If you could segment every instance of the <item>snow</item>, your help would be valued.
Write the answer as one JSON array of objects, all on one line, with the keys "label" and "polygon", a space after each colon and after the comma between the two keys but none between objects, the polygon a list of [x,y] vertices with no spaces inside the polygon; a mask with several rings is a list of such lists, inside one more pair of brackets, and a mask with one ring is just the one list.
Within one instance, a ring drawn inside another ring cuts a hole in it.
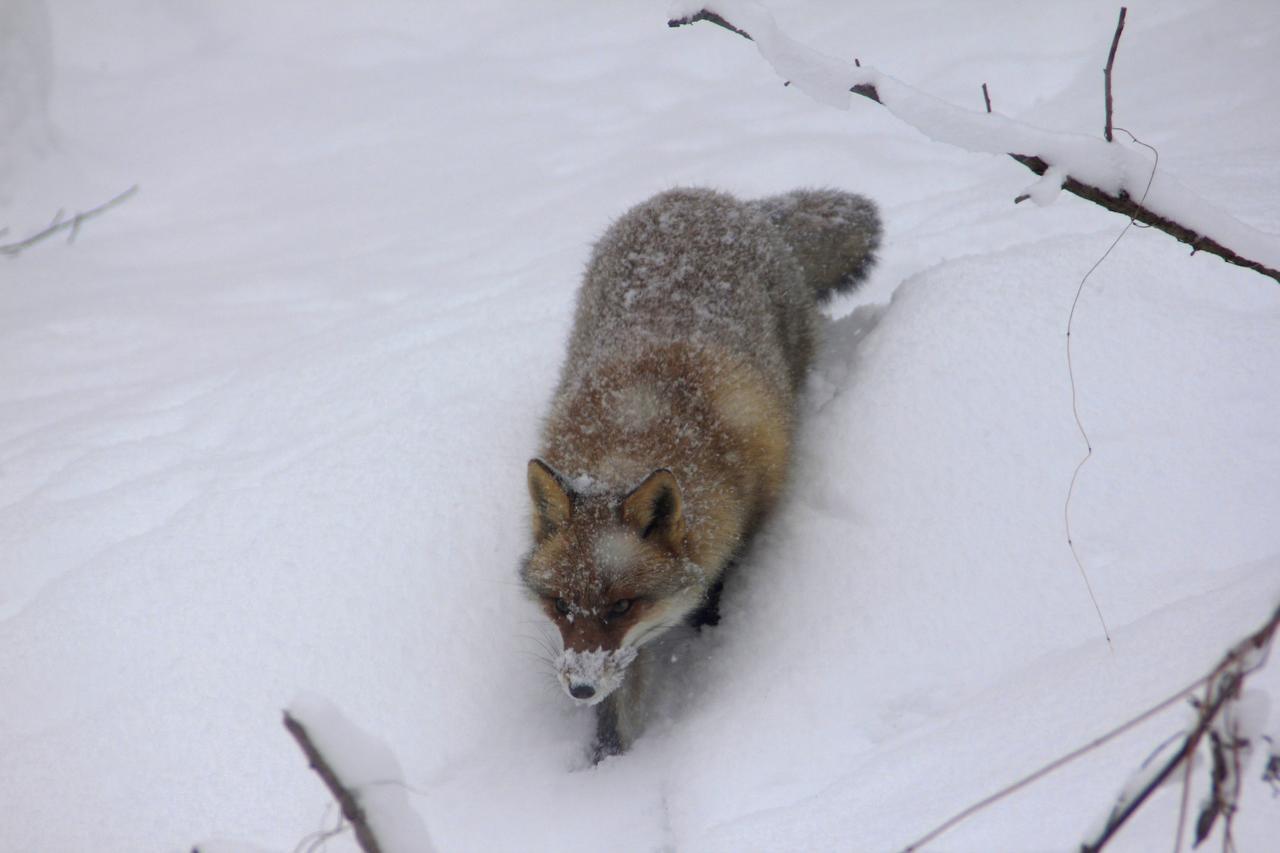
[{"label": "snow", "polygon": [[[1149,230],[1132,228],[1086,283],[1071,337],[1081,413],[1094,445],[1071,506],[1075,541],[1115,640],[1109,650],[1062,533],[1063,498],[1083,446],[1071,416],[1063,331],[1078,284],[1126,222],[1068,195],[1047,207],[1010,203],[1031,178],[1016,162],[936,142],[864,98],[837,112],[783,87],[750,44],[710,24],[668,30],[664,4],[478,2],[450,12],[394,0],[348,6],[85,0],[5,6],[32,61],[15,85],[0,25],[0,103],[37,131],[0,137],[0,223],[16,238],[139,183],[138,195],[83,227],[73,246],[56,237],[0,264],[0,788],[0,851],[285,850],[335,822],[332,803],[278,719],[300,691],[323,696],[386,745],[403,769],[404,794],[440,850],[889,850],[901,847],[973,801],[1123,722],[1204,673],[1280,604],[1280,287]],[[880,263],[859,295],[838,299],[804,400],[789,496],[725,590],[720,626],[673,646],[656,720],[630,753],[586,768],[593,709],[575,707],[537,655],[549,625],[515,579],[529,531],[525,471],[564,354],[578,281],[594,240],[632,204],[677,185],[711,186],[753,199],[804,186],[835,186],[877,199],[887,228]],[[1116,68],[1117,122],[1161,151],[1152,193],[1195,194],[1211,226],[1228,210],[1267,252],[1280,232],[1280,122],[1274,108],[1280,7],[1179,0],[1131,3]],[[773,11],[794,43],[881,69],[945,102],[981,109],[981,82],[1008,121],[1084,139],[1101,134],[1101,69],[1115,23],[1114,3],[913,2],[875,7],[806,0]],[[1144,760],[1186,720],[1179,707],[950,831],[930,849],[964,852],[1071,849]],[[1280,810],[1251,763],[1234,828],[1241,853],[1271,851]],[[1169,846],[1180,790],[1160,790],[1108,849],[1140,852]],[[1276,661],[1247,681],[1272,701],[1264,731],[1276,732]],[[1152,157],[1126,140],[1118,149],[1145,186]],[[349,833],[324,849],[355,850]]]},{"label": "snow", "polygon": [[4,140],[0,158],[0,205],[9,202],[6,190],[15,169],[32,150],[48,142],[47,106],[52,80],[52,59],[48,15],[42,0],[9,0],[0,11],[0,140]]},{"label": "snow", "polygon": [[1068,175],[1058,166],[1050,166],[1041,177],[1026,188],[1023,192],[1036,204],[1043,207],[1053,203],[1061,194],[1061,189]]}]

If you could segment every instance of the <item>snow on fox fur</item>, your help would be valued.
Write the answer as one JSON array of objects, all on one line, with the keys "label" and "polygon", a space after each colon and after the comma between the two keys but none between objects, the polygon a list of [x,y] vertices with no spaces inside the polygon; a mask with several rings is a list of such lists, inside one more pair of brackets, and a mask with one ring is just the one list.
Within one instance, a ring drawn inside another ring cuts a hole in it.
[{"label": "snow on fox fur", "polygon": [[821,301],[855,286],[867,275],[881,234],[875,205],[861,196],[831,190],[800,191],[749,202],[707,189],[677,189],[657,195],[631,209],[612,225],[595,246],[580,291],[567,356],[544,429],[540,454],[528,466],[534,543],[520,570],[524,584],[559,630],[564,648],[556,663],[558,680],[571,698],[598,708],[594,758],[625,751],[643,729],[643,690],[656,665],[647,645],[680,623],[713,622],[722,575],[776,503],[787,477],[797,397],[813,357]]}]

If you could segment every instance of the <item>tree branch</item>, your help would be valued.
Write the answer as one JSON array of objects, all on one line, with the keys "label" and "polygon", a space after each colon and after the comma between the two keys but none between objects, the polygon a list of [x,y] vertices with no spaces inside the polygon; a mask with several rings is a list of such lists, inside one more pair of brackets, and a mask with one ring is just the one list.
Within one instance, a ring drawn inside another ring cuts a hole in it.
[{"label": "tree branch", "polygon": [[959,812],[904,848],[901,853],[914,853],[946,832],[983,810],[1103,745],[1178,702],[1207,683],[1207,700],[1200,704],[1197,725],[1186,734],[1179,750],[1132,798],[1127,798],[1113,810],[1105,826],[1094,839],[1081,847],[1081,853],[1097,853],[1142,804],[1194,751],[1223,708],[1238,696],[1245,677],[1265,665],[1272,641],[1280,626],[1280,607],[1276,607],[1268,622],[1232,647],[1212,671],[1153,706],[1083,746],[1051,762]]},{"label": "tree branch", "polygon": [[[1197,703],[1197,724],[1187,733],[1180,748],[1134,796],[1125,798],[1112,812],[1106,824],[1094,839],[1080,846],[1081,853],[1098,853],[1141,805],[1180,767],[1191,770],[1191,758],[1224,709],[1239,697],[1245,677],[1264,666],[1275,634],[1280,626],[1280,607],[1276,608],[1268,622],[1248,637],[1236,644],[1213,670],[1200,682],[1206,684],[1205,700]],[[1182,814],[1180,814],[1178,832],[1180,840],[1182,829]]]},{"label": "tree branch", "polygon": [[[1227,244],[1231,240],[1221,241],[1157,211],[1150,206],[1136,202],[1123,187],[1113,193],[1070,176],[1070,166],[1058,164],[1069,173],[1061,188],[1072,194],[1161,231],[1190,246],[1193,253],[1201,251],[1218,256],[1228,263],[1250,269],[1280,282],[1280,263],[1256,260]],[[720,14],[704,9],[691,15],[667,21],[671,28],[703,21],[722,27],[750,40],[756,41],[752,34],[731,22]],[[848,91],[884,105],[885,101],[875,81],[889,82],[887,78],[879,77],[870,68],[854,68],[860,81],[849,87]],[[1038,175],[1043,175],[1055,158],[1047,154],[1023,153],[1005,148],[1007,155]],[[1107,74],[1108,94],[1108,127],[1110,127],[1110,70],[1122,28],[1118,27],[1113,39]],[[816,59],[815,64],[827,71],[833,67],[831,62],[817,53],[806,53],[804,59]],[[774,27],[762,11],[757,9],[751,14],[761,26]],[[988,122],[997,116],[980,113],[972,113],[975,119]],[[907,118],[903,120],[929,135],[929,130]],[[946,105],[957,115],[972,112]],[[800,45],[788,44],[789,50],[803,49]],[[779,37],[780,33],[770,32],[771,41]],[[901,84],[895,84],[898,92],[906,90]],[[1202,200],[1195,199],[1201,206],[1208,207]],[[1048,138],[1041,132],[1038,136],[1041,140]],[[1275,239],[1266,234],[1265,240]]]},{"label": "tree branch", "polygon": [[343,815],[351,824],[360,847],[366,853],[382,853],[382,848],[367,821],[366,816],[353,791],[347,788],[313,742],[306,728],[286,710],[283,716],[284,725],[300,746],[310,765],[316,772],[339,804]]},{"label": "tree branch", "polygon": [[[6,244],[0,244],[0,254],[15,256],[31,246],[55,234],[65,230],[70,230],[68,242],[74,242],[82,223],[124,202],[136,193],[139,188],[136,184],[102,204],[87,211],[80,212],[69,219],[63,220],[61,210],[54,218],[53,222],[46,228],[22,240]],[[8,230],[2,229],[0,235]]]}]

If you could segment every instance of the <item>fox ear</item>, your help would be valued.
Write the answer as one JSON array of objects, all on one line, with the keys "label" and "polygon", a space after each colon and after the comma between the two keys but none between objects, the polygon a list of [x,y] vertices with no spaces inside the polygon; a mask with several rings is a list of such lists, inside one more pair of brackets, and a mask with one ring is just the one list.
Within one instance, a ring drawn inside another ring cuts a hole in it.
[{"label": "fox ear", "polygon": [[533,506],[533,531],[535,542],[540,543],[570,520],[573,502],[570,491],[561,476],[542,460],[535,458],[528,463],[528,486]]},{"label": "fox ear", "polygon": [[658,469],[652,473],[623,500],[621,511],[623,521],[643,539],[655,541],[674,551],[679,551],[683,543],[685,527],[680,489],[672,472],[667,469]]}]

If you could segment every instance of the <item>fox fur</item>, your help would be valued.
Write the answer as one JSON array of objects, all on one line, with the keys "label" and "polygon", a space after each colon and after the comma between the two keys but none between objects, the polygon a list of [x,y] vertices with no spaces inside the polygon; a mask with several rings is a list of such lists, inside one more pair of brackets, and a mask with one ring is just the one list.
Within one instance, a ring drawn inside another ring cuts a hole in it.
[{"label": "fox fur", "polygon": [[555,664],[559,682],[576,701],[597,706],[596,758],[625,751],[643,728],[643,692],[653,666],[648,643],[699,614],[711,622],[722,576],[779,499],[787,478],[797,401],[815,350],[821,301],[857,286],[873,264],[881,233],[877,209],[866,197],[831,190],[802,190],[750,202],[708,189],[677,189],[657,195],[624,213],[596,243],[581,286],[567,355],[543,431],[540,454],[528,466],[533,543],[520,572],[525,586],[559,630],[564,648]]}]

